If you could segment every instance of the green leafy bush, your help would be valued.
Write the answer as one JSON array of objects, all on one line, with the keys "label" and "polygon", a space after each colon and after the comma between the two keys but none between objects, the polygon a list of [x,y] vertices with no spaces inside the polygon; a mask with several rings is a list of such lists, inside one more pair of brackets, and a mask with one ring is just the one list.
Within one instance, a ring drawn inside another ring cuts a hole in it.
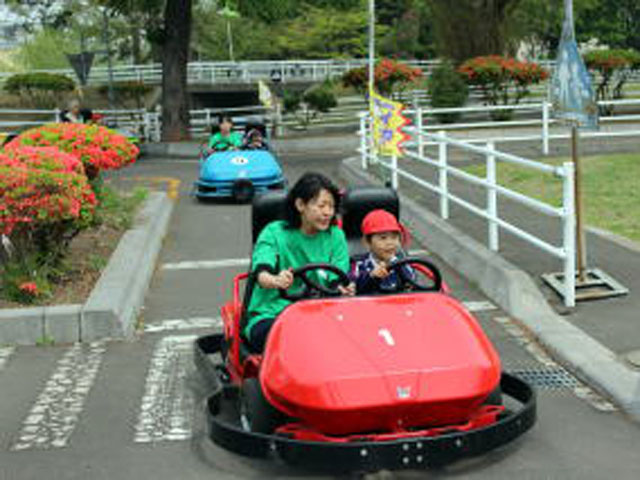
[{"label": "green leafy bush", "polygon": [[[460,74],[449,61],[443,61],[435,68],[430,77],[428,83],[428,87],[431,100],[431,106],[434,108],[453,108],[463,106],[467,100],[468,96],[468,86]],[[458,112],[452,112],[450,113],[442,113],[435,115],[441,123],[452,123],[457,121],[462,114]]]},{"label": "green leafy bush", "polygon": [[75,86],[75,82],[70,78],[61,74],[42,72],[31,72],[33,73],[16,74],[12,76],[5,82],[4,89],[9,93],[21,97],[23,100],[36,107],[49,108],[56,106],[59,101],[60,95],[74,90]]},{"label": "green leafy bush", "polygon": [[[115,95],[120,99],[135,101],[138,108],[141,108],[143,97],[152,91],[152,87],[143,83],[142,81],[133,80],[131,81],[115,82],[112,86]],[[103,95],[107,95],[109,89],[108,85],[101,85],[98,89],[99,93]]]},{"label": "green leafy bush", "polygon": [[338,103],[335,95],[330,87],[324,84],[319,86],[315,86],[306,91],[302,97],[303,101],[307,103],[310,109],[319,112],[328,112],[331,108],[335,108]]}]

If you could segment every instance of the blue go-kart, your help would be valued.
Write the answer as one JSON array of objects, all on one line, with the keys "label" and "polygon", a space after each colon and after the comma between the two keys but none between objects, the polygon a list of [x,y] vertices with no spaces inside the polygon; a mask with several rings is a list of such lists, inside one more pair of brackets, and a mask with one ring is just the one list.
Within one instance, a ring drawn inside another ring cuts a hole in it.
[{"label": "blue go-kart", "polygon": [[[287,181],[283,174],[282,169],[275,156],[266,143],[260,148],[253,148],[245,142],[245,146],[237,150],[216,150],[212,152],[201,150],[199,179],[194,183],[193,195],[199,200],[211,198],[230,198],[238,202],[249,202],[256,193],[287,188]],[[247,125],[246,135],[257,129],[266,138],[264,125]]]}]

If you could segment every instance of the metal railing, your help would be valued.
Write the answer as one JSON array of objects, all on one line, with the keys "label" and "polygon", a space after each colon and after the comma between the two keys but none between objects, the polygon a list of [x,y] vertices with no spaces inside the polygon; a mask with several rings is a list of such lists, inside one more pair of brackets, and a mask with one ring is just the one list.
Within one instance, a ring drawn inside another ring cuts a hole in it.
[{"label": "metal railing", "polygon": [[[187,80],[188,84],[254,83],[259,80],[268,81],[277,81],[283,83],[319,81],[329,78],[335,78],[354,68],[366,65],[366,59],[351,59],[347,60],[306,60],[226,62],[189,62],[187,70]],[[146,84],[159,85],[162,80],[162,65],[158,63],[139,65],[117,65],[112,68],[112,77],[115,82],[138,81]],[[88,79],[88,84],[107,84],[109,77],[108,67],[95,66],[91,69]],[[437,62],[432,61],[408,60],[407,63],[428,72]],[[75,72],[71,69],[60,69],[34,70],[32,72],[46,72],[63,74],[75,79]],[[14,73],[0,72],[0,85]]]},{"label": "metal railing", "polygon": [[[486,136],[464,139],[468,143],[482,143],[490,140],[496,143],[531,141],[540,141],[542,154],[549,155],[550,140],[569,138],[569,133],[552,133],[552,127],[563,124],[551,117],[551,104],[546,101],[539,103],[526,103],[518,105],[502,106],[492,106],[480,105],[468,107],[431,109],[420,107],[404,111],[410,117],[421,132],[448,131],[463,130],[467,132],[482,129],[500,129],[505,130],[523,127],[539,129],[539,133],[512,135],[507,134]],[[589,131],[581,132],[581,137],[588,138],[626,136],[640,136],[640,114],[620,114],[598,117],[602,126],[624,123],[631,127],[618,131]],[[482,118],[476,118],[476,120],[456,123],[436,123],[437,115],[459,113],[466,114],[470,113],[485,116],[497,111],[504,111],[525,112],[528,117],[504,121],[488,121]],[[599,106],[609,105],[622,106],[637,106],[640,110],[640,99],[627,99],[597,102]]]},{"label": "metal railing", "polygon": [[[437,183],[430,182],[399,166],[397,156],[382,158],[372,150],[371,128],[368,115],[364,112],[360,117],[360,143],[361,165],[364,170],[372,163],[382,166],[390,172],[392,188],[398,189],[400,176],[405,179],[438,195],[440,217],[449,220],[449,208],[451,201],[473,214],[486,220],[488,229],[487,244],[492,251],[499,251],[499,233],[502,229],[563,261],[565,306],[575,307],[575,212],[573,163],[567,162],[557,167],[495,150],[494,141],[488,141],[484,147],[448,137],[444,131],[433,133],[423,131],[418,127],[408,127],[404,130],[411,135],[413,140],[405,151],[405,157],[418,164],[430,166],[437,170]],[[562,206],[558,208],[499,184],[496,177],[500,161],[548,174],[551,180],[560,178],[562,182]],[[561,220],[563,228],[561,245],[555,245],[532,233],[517,226],[500,216],[498,202],[501,196],[529,208],[540,214]],[[450,148],[457,148],[470,153],[484,156],[486,164],[486,174],[484,178],[473,175],[451,164],[448,159]],[[482,208],[452,192],[449,186],[451,177],[473,186],[485,188],[486,207]],[[437,157],[433,158],[426,154],[426,144],[437,145]]]},{"label": "metal railing", "polygon": [[[104,110],[99,109],[92,112],[105,116],[100,120],[101,124],[116,129],[120,129],[129,133],[142,136],[147,140],[160,141],[161,120],[159,111],[152,112],[141,109]],[[33,127],[48,123],[61,121],[61,109],[55,109],[47,110],[43,109],[0,109],[0,130],[21,130],[25,128]]]}]

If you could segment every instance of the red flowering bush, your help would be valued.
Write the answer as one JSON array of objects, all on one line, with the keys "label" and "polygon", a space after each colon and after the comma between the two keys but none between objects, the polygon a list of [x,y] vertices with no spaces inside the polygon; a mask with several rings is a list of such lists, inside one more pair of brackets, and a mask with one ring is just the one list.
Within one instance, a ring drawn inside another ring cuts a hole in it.
[{"label": "red flowering bush", "polygon": [[89,185],[82,166],[76,157],[59,151],[52,147],[27,147],[10,150],[7,154],[0,153],[0,234],[11,235],[16,228],[20,230],[36,230],[49,227],[54,224],[71,220],[89,221],[95,208],[96,202],[95,196]]},{"label": "red flowering bush", "polygon": [[2,287],[12,298],[28,303],[45,294],[49,289],[49,283],[72,238],[91,224],[96,206],[96,197],[84,172],[84,167],[78,158],[71,154],[62,152],[54,147],[15,147],[4,153],[0,153],[0,233],[7,236],[12,245],[10,261],[2,268]]},{"label": "red flowering bush", "polygon": [[[630,75],[635,70],[640,69],[640,53],[632,50],[612,49],[614,50],[598,50],[589,52],[584,57],[587,68],[600,74],[593,77],[597,79],[596,97],[598,101],[605,100],[618,99],[623,97],[623,87]],[[600,108],[602,114],[609,115],[613,113],[613,105],[607,105]]]},{"label": "red flowering bush", "polygon": [[[385,58],[375,64],[374,73],[374,79],[376,91],[385,96],[390,96],[393,92],[402,90],[418,80],[422,75],[422,71],[418,68],[414,68],[406,64],[400,62]],[[368,66],[362,67],[350,70],[343,75],[342,80],[343,85],[347,87],[353,87],[359,92],[366,96],[368,90],[369,72]]]},{"label": "red flowering bush", "polygon": [[66,123],[54,123],[27,130],[14,139],[5,146],[5,151],[10,152],[20,147],[29,146],[54,146],[64,152],[72,154],[82,162],[87,176],[91,180],[97,177],[101,171],[121,168],[130,163],[134,162],[139,152],[138,148],[121,135],[103,126]]},{"label": "red flowering bush", "polygon": [[[548,78],[548,72],[535,63],[518,61],[513,58],[496,55],[491,55],[472,58],[463,63],[458,69],[469,85],[478,87],[482,93],[485,102],[490,105],[501,105],[518,104],[522,98],[529,94],[529,86],[543,81]],[[492,117],[498,119],[510,118],[512,111],[492,112]]]}]

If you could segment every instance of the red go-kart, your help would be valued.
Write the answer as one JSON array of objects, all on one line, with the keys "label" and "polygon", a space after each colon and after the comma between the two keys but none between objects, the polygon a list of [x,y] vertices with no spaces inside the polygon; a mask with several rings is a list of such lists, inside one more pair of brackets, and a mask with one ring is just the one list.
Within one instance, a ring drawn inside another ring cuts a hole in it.
[{"label": "red go-kart", "polygon": [[[282,294],[296,300],[280,314],[270,333],[263,355],[250,352],[242,336],[244,305],[240,295],[242,281],[248,280],[248,295],[253,281],[247,273],[235,277],[233,299],[222,308],[224,333],[198,338],[195,347],[196,364],[216,389],[208,401],[209,434],[214,442],[237,453],[253,456],[277,455],[288,463],[312,469],[343,471],[420,468],[446,464],[459,458],[478,455],[505,444],[527,431],[536,421],[535,393],[526,382],[502,372],[499,356],[474,317],[455,298],[443,292],[440,271],[428,261],[409,257],[396,264],[395,269],[408,262],[421,277],[411,280],[411,291],[352,297],[338,297],[336,290],[314,282],[308,273],[318,269],[332,271],[344,285],[349,282],[345,274],[331,265],[313,264],[294,271],[294,276],[303,280],[303,291]],[[373,202],[366,202],[372,208],[380,208]]]}]

